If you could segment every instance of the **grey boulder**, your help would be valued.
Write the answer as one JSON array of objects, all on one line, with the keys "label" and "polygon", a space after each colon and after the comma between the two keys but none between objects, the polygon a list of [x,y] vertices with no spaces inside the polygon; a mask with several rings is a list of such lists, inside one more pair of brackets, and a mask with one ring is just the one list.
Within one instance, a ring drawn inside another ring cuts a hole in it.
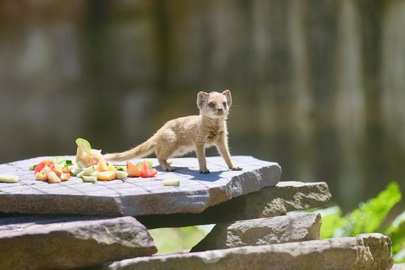
[{"label": "grey boulder", "polygon": [[320,214],[314,213],[296,214],[295,215],[275,217],[271,218],[263,218],[224,223],[217,224],[207,236],[192,249],[192,252],[199,251],[237,247],[253,245],[266,245],[290,242],[297,242],[311,240],[319,240],[320,235],[321,219]]},{"label": "grey boulder", "polygon": [[104,269],[130,269],[134,270],[139,269],[216,269],[214,270],[229,269],[235,270],[242,269],[297,269],[304,270],[351,269],[391,269],[393,262],[391,251],[391,240],[386,236],[379,234],[365,234],[354,237],[338,238],[331,239],[258,246],[250,246],[182,254],[157,255],[150,257],[142,257],[115,262],[104,265]]},{"label": "grey boulder", "polygon": [[105,219],[77,218],[63,218],[55,219],[31,217],[25,218],[8,218],[0,220],[0,269],[50,269],[73,268],[100,265],[108,261],[151,255],[157,252],[152,239],[144,226],[131,217],[125,217]]}]

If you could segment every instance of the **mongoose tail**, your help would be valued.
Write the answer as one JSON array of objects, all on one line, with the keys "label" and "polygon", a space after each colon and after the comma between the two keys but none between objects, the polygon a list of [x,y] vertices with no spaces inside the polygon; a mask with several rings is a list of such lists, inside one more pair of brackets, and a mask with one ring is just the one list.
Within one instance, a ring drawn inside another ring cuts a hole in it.
[{"label": "mongoose tail", "polygon": [[141,144],[137,146],[136,147],[126,151],[118,153],[114,153],[106,154],[104,155],[105,159],[113,161],[124,161],[137,158],[142,158],[151,155],[155,150],[155,145],[153,142],[152,138]]}]

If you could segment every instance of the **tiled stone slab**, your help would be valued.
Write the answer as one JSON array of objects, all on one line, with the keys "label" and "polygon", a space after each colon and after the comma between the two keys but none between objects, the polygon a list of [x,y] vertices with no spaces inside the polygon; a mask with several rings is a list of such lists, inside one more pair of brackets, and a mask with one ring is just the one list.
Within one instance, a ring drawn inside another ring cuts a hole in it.
[{"label": "tiled stone slab", "polygon": [[[50,184],[34,180],[34,173],[28,170],[29,165],[37,163],[48,157],[41,157],[0,165],[0,173],[9,173],[19,175],[20,183],[0,183],[0,212],[9,213],[44,214],[78,214],[112,216],[133,216],[157,214],[188,213],[199,213],[209,207],[242,195],[260,190],[265,187],[275,186],[279,180],[281,173],[281,167],[276,163],[268,162],[245,156],[236,156],[232,158],[236,165],[242,167],[242,171],[230,171],[221,157],[208,157],[207,163],[211,173],[206,175],[200,174],[198,170],[198,162],[196,158],[183,158],[171,159],[176,170],[175,172],[159,172],[157,177],[144,179],[140,178],[129,178],[125,181],[117,180],[107,182],[85,183],[79,178],[73,178],[66,182],[55,184]],[[163,186],[162,179],[180,179],[180,187]],[[148,159],[157,165],[157,159]],[[75,159],[69,155],[68,159]]]},{"label": "tiled stone slab", "polygon": [[102,218],[86,218],[80,217],[68,218],[17,217],[19,218],[6,218],[0,219],[0,269],[68,269],[98,265],[114,260],[119,260],[141,256],[148,256],[154,254],[157,250],[151,237],[145,227],[132,217]]},{"label": "tiled stone slab", "polygon": [[214,224],[222,222],[226,222],[284,215],[290,211],[302,210],[327,206],[332,198],[327,184],[323,182],[317,182],[307,183],[291,181],[281,181],[274,187],[265,188],[259,191],[244,195],[208,208],[204,212],[197,214],[150,215],[137,217],[140,222],[149,228],[168,227],[176,227],[206,224]]},{"label": "tiled stone slab", "polygon": [[133,270],[140,269],[216,269],[214,270],[229,269],[235,270],[242,269],[298,269],[302,270],[349,269],[391,269],[393,262],[391,251],[391,240],[386,236],[379,234],[363,234],[355,237],[335,238],[331,239],[269,245],[257,246],[250,246],[191,253],[161,255],[157,255],[150,257],[142,257],[106,264],[103,269],[115,270],[116,269],[129,269]]}]

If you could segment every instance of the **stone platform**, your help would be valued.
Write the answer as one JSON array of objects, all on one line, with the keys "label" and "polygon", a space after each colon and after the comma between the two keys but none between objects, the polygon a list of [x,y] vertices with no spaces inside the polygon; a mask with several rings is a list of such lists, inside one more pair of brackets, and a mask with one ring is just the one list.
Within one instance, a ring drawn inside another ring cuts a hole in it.
[{"label": "stone platform", "polygon": [[[193,158],[172,159],[176,172],[159,172],[157,177],[147,179],[137,178],[107,182],[85,183],[79,178],[56,184],[50,184],[35,180],[33,171],[28,170],[29,165],[39,162],[48,157],[41,157],[0,165],[0,173],[19,175],[19,183],[0,183],[0,269],[195,269],[387,269],[391,269],[393,262],[390,238],[379,234],[368,234],[352,237],[320,240],[321,215],[317,213],[298,213],[293,211],[327,206],[332,198],[327,185],[323,182],[308,183],[279,181],[282,170],[278,164],[244,156],[233,157],[236,165],[241,166],[244,171],[230,171],[220,157],[207,158],[210,175],[199,174],[197,159]],[[216,224],[212,231],[188,253],[155,254],[157,250],[147,229],[153,228],[186,226],[201,224]],[[163,186],[163,179],[180,179],[180,186]],[[148,159],[156,165],[156,159]]]},{"label": "stone platform", "polygon": [[[18,175],[20,179],[19,183],[0,183],[0,212],[7,213],[83,215],[116,216],[135,216],[180,213],[199,213],[211,206],[216,205],[236,197],[276,185],[280,179],[281,169],[277,163],[263,161],[247,156],[234,156],[233,162],[244,169],[240,171],[230,171],[221,157],[207,157],[207,164],[211,174],[199,174],[197,158],[177,158],[171,159],[175,172],[159,172],[155,178],[130,178],[105,182],[87,183],[78,178],[74,177],[68,181],[56,184],[52,184],[34,180],[34,172],[28,169],[30,164],[36,164],[49,157],[39,157],[0,165],[0,172]],[[162,181],[166,179],[180,179],[180,186],[163,186]],[[154,165],[158,165],[157,159],[149,159]],[[74,160],[75,156],[67,156],[63,158]],[[117,163],[118,166],[125,163]]]}]

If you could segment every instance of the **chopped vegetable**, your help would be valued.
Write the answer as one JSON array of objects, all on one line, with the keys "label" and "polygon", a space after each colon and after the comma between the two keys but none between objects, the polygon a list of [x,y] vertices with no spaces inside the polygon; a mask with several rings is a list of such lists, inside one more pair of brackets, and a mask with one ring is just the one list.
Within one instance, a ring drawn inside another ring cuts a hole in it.
[{"label": "chopped vegetable", "polygon": [[64,162],[67,167],[71,165],[73,165],[73,164],[72,160],[64,160]]},{"label": "chopped vegetable", "polygon": [[85,182],[95,182],[97,181],[97,177],[95,176],[82,176],[82,180]]},{"label": "chopped vegetable", "polygon": [[145,178],[152,177],[157,174],[157,170],[153,168],[150,169],[148,164],[145,160],[142,165],[141,170],[140,177]]},{"label": "chopped vegetable", "polygon": [[102,171],[104,172],[99,172],[97,175],[97,179],[100,180],[106,181],[115,180],[117,176],[116,177],[116,172],[114,171]]},{"label": "chopped vegetable", "polygon": [[139,161],[136,165],[140,170],[145,162],[147,164],[149,169],[152,169],[153,167],[153,162],[149,161],[142,161],[140,163]]},{"label": "chopped vegetable", "polygon": [[128,177],[128,173],[124,171],[120,171],[119,170],[115,171],[117,179],[121,179],[120,180],[124,179]]},{"label": "chopped vegetable", "polygon": [[71,176],[69,172],[69,174],[67,173],[62,172],[60,176],[58,177],[62,180],[60,181],[67,181],[70,177]]},{"label": "chopped vegetable", "polygon": [[180,186],[180,180],[176,179],[167,179],[162,181],[164,186]]},{"label": "chopped vegetable", "polygon": [[92,149],[90,143],[86,140],[82,138],[77,138],[76,141],[76,143],[78,147],[81,151],[88,151]]},{"label": "chopped vegetable", "polygon": [[141,170],[139,168],[129,161],[127,161],[126,164],[127,171],[128,175],[128,177],[139,177],[141,173]]},{"label": "chopped vegetable", "polygon": [[[97,180],[108,181],[118,179],[124,179],[128,177],[152,177],[157,174],[157,170],[153,167],[153,163],[149,161],[145,161],[139,162],[135,165],[129,161],[127,161],[126,166],[115,166],[107,162],[101,153],[101,150],[92,149],[90,143],[86,140],[82,138],[77,138],[76,141],[77,147],[76,162],[62,157],[58,157],[51,159],[46,159],[39,163],[29,166],[29,170],[34,170],[36,180],[52,183],[57,183],[69,180],[72,175],[81,178],[85,182],[96,182]],[[15,179],[6,177],[4,181],[15,181]]]},{"label": "chopped vegetable", "polygon": [[102,154],[101,155],[101,150],[92,149],[90,143],[86,140],[82,138],[77,138],[79,139],[76,139],[77,148],[76,157],[76,162],[79,166],[80,167],[84,168],[92,165],[96,165],[100,160],[104,160],[104,158]]},{"label": "chopped vegetable", "polygon": [[102,159],[103,160],[99,160],[98,164],[97,169],[99,172],[106,171],[108,170],[108,165],[106,161]]},{"label": "chopped vegetable", "polygon": [[35,174],[35,179],[41,181],[47,181],[47,177],[43,171],[41,171],[36,173]]},{"label": "chopped vegetable", "polygon": [[126,171],[126,167],[124,166],[114,166],[117,171]]},{"label": "chopped vegetable", "polygon": [[52,169],[56,166],[54,164],[51,160],[45,159],[47,160],[44,160],[35,166],[34,172],[36,173],[44,169],[45,166],[50,167],[48,168]]},{"label": "chopped vegetable", "polygon": [[38,164],[33,164],[29,165],[29,168],[28,169],[32,171],[34,171],[34,170],[37,165]]},{"label": "chopped vegetable", "polygon": [[17,175],[9,174],[0,174],[0,182],[12,183],[16,183],[20,180],[19,179]]},{"label": "chopped vegetable", "polygon": [[87,176],[91,174],[96,171],[96,170],[95,166],[91,166],[87,168],[86,168],[79,173],[78,172],[77,177]]},{"label": "chopped vegetable", "polygon": [[61,182],[61,180],[54,171],[50,171],[47,175],[48,182],[51,183],[57,183]]},{"label": "chopped vegetable", "polygon": [[71,174],[72,173],[68,170],[64,169],[58,164],[54,165],[56,164],[52,161],[47,159],[41,162],[35,166],[34,173],[35,171],[35,179],[38,180],[43,181],[47,181],[51,183],[58,183],[62,181],[66,181],[70,178]]},{"label": "chopped vegetable", "polygon": [[53,163],[58,163],[56,164],[60,166],[64,169],[68,169],[71,165],[72,167],[73,163],[72,160],[68,160],[64,159],[65,160],[62,160],[58,162],[53,161],[55,162]]},{"label": "chopped vegetable", "polygon": [[152,162],[145,161],[141,162],[139,162],[135,165],[129,161],[127,161],[126,164],[126,168],[128,173],[128,177],[141,177],[145,178],[152,177],[157,174],[157,170],[152,167]]},{"label": "chopped vegetable", "polygon": [[73,176],[75,176],[83,170],[76,164],[75,164],[71,166],[70,165],[69,169]]}]

